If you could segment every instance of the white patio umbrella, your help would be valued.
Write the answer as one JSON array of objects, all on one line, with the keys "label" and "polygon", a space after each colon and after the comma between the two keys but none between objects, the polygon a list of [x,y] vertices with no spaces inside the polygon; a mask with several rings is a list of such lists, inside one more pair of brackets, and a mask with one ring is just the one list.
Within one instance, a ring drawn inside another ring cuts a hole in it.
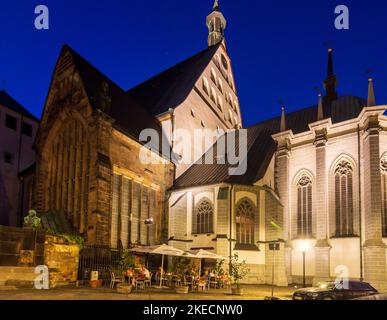
[{"label": "white patio umbrella", "polygon": [[161,245],[135,248],[130,250],[132,252],[150,254],[162,255],[162,262],[161,269],[162,267],[160,278],[160,287],[162,287],[163,268],[164,266],[164,256],[184,257],[191,258],[195,258],[195,256],[182,250],[173,247],[165,244]]},{"label": "white patio umbrella", "polygon": [[[196,255],[195,253],[195,258],[201,259],[218,260],[224,261],[222,260],[227,260],[229,259],[211,252],[207,251],[200,249]],[[200,262],[199,273],[199,277],[201,273],[201,264]]]}]

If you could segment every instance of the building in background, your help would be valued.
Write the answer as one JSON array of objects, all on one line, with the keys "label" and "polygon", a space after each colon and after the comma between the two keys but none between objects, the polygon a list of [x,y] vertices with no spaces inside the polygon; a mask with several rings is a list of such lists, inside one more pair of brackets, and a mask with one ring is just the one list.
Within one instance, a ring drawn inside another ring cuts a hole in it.
[{"label": "building in background", "polygon": [[31,193],[31,182],[23,191],[18,177],[20,172],[30,167],[35,163],[35,154],[33,146],[40,121],[16,101],[6,92],[3,89],[0,93],[0,225],[20,226],[22,223],[22,212],[20,194],[22,192],[26,194]]}]

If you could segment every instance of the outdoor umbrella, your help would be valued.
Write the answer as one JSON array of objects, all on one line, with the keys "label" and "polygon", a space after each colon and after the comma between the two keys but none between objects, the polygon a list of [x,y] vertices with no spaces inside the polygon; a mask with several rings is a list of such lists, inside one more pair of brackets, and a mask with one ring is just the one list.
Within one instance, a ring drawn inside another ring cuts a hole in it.
[{"label": "outdoor umbrella", "polygon": [[160,287],[162,287],[163,268],[164,266],[164,256],[184,257],[191,258],[195,258],[195,256],[182,250],[173,247],[165,244],[161,245],[135,248],[130,250],[131,252],[142,253],[160,255],[162,256],[162,262],[161,269],[162,267],[160,278]]},{"label": "outdoor umbrella", "polygon": [[[196,255],[195,253],[195,258],[201,259],[218,260],[227,260],[229,259],[211,252],[207,251],[200,249]],[[200,262],[199,275],[200,277],[201,271],[201,264]]]}]

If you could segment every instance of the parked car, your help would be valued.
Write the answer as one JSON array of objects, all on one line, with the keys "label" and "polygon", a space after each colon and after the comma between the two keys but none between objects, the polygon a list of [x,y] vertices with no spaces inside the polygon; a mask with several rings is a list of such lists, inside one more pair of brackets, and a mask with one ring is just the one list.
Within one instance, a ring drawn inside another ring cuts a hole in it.
[{"label": "parked car", "polygon": [[323,282],[319,283],[316,287],[307,288],[296,291],[293,295],[293,300],[350,300],[362,297],[366,297],[378,294],[378,291],[374,288],[368,283],[359,281],[350,281],[345,286],[343,283],[327,282]]},{"label": "parked car", "polygon": [[353,299],[356,300],[376,300],[387,301],[387,294],[375,294],[377,295],[372,295],[359,298]]}]

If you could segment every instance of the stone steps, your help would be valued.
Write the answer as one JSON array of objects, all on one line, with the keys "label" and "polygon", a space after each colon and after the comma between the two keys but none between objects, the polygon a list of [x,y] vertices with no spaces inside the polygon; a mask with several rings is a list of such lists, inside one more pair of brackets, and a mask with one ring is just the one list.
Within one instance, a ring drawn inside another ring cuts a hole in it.
[{"label": "stone steps", "polygon": [[28,288],[33,287],[35,278],[36,278],[35,271],[35,267],[0,267],[0,290],[7,289],[12,289],[18,287],[24,287]]}]

